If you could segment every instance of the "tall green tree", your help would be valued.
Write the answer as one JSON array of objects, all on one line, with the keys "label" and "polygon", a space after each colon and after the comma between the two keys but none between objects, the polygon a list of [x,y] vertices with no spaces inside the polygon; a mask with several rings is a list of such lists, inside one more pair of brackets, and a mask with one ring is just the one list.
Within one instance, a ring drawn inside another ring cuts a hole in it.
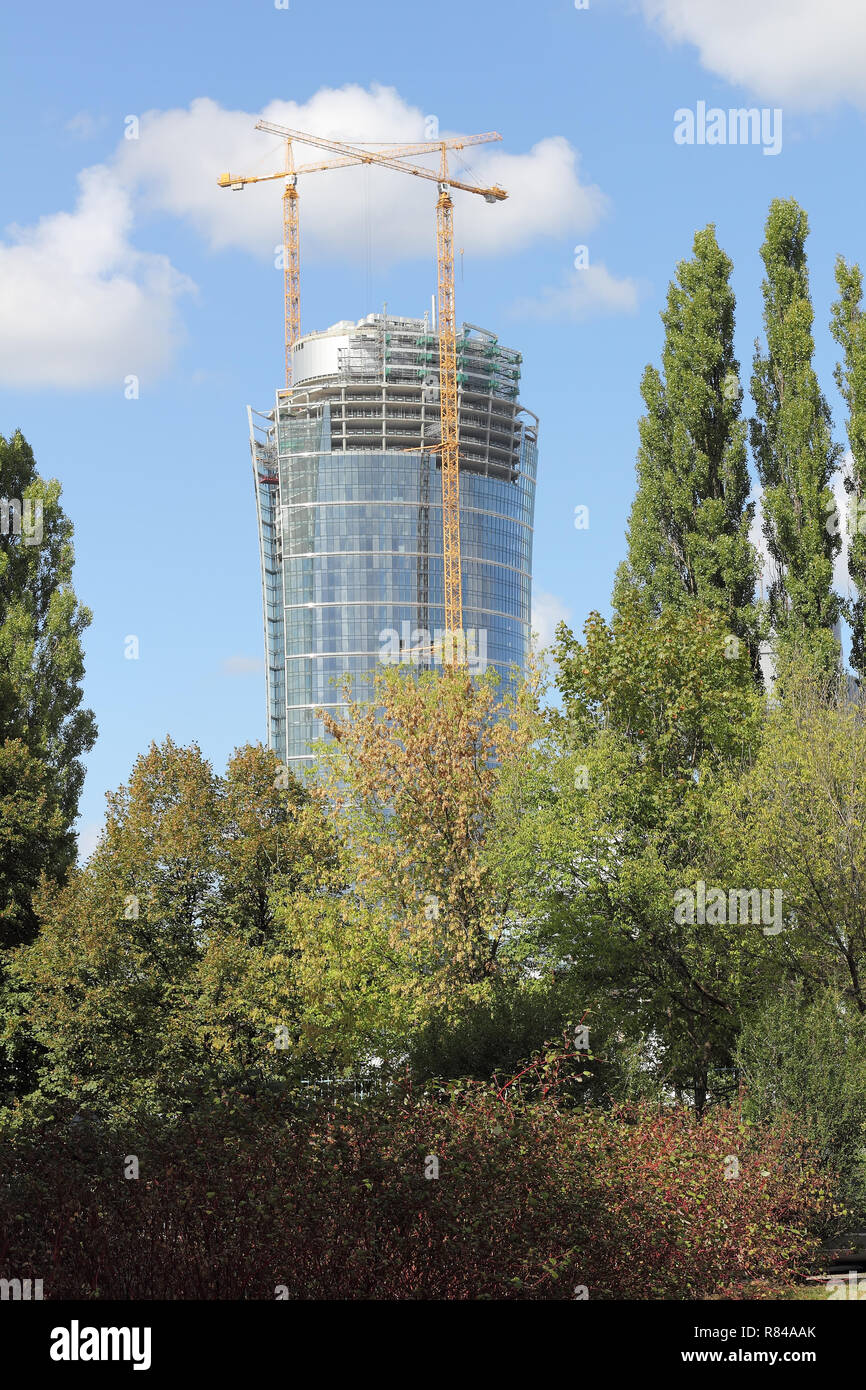
[{"label": "tall green tree", "polygon": [[0,946],[11,946],[33,938],[38,925],[31,897],[41,874],[59,882],[74,861],[76,846],[73,828],[84,774],[82,756],[94,743],[96,732],[93,713],[82,707],[83,658],[81,637],[92,616],[78,601],[72,587],[73,529],[60,504],[60,485],[39,477],[30,447],[19,431],[8,440],[0,436]]},{"label": "tall green tree", "polygon": [[332,860],[331,833],[319,806],[289,777],[284,777],[274,754],[258,746],[236,750],[224,778],[217,777],[196,746],[180,749],[169,739],[137,759],[128,783],[108,796],[108,814],[100,840],[86,865],[72,871],[63,885],[45,884],[37,899],[42,927],[35,941],[13,953],[10,966],[17,1008],[7,1010],[4,1039],[13,1054],[31,1037],[39,1048],[39,1061],[30,1106],[38,1111],[59,1103],[116,1115],[167,1115],[195,1099],[233,1085],[251,1089],[300,1065],[309,1070],[309,1057],[288,1046],[299,1011],[293,938],[272,909],[276,892],[300,906],[304,893],[326,892]]},{"label": "tall green tree", "polygon": [[860,1229],[866,1216],[866,1017],[835,991],[799,982],[777,988],[754,1015],[747,1019],[737,1047],[737,1064],[744,1083],[743,1102],[746,1119],[760,1125],[773,1122],[787,1112],[809,1140],[824,1166],[832,1172],[834,1190],[846,1209],[845,1227]]},{"label": "tall green tree", "polygon": [[721,858],[714,821],[723,770],[740,767],[753,756],[760,728],[760,699],[744,642],[732,647],[725,617],[695,604],[680,612],[668,606],[655,618],[634,594],[610,624],[594,613],[587,622],[581,643],[561,624],[554,652],[564,712],[551,718],[551,738],[536,743],[517,771],[526,810],[510,841],[519,916],[537,936],[537,968],[571,980],[573,994],[605,1036],[618,1034],[642,1051],[644,1068],[663,1086],[692,1095],[699,1111],[717,1088],[718,1069],[729,1068],[744,1003],[752,1004],[766,972],[767,940],[757,925],[684,919],[676,910],[677,894],[700,883],[741,887],[738,867]]},{"label": "tall green tree", "polygon": [[335,830],[320,802],[278,763],[275,753],[259,745],[248,745],[235,751],[220,785],[219,813],[220,831],[215,856],[218,890],[209,908],[196,982],[195,1027],[199,1054],[225,1085],[236,1081],[247,1088],[274,1075],[283,1077],[296,1066],[309,1078],[321,1065],[330,1069],[334,1051],[315,1029],[304,1028],[302,999],[297,923],[343,893]]},{"label": "tall green tree", "polygon": [[832,441],[830,412],[813,367],[813,317],[806,254],[808,216],[794,199],[776,199],[771,203],[761,255],[767,272],[763,284],[765,351],[756,343],[751,389],[757,411],[750,424],[751,443],[763,490],[764,533],[775,570],[768,589],[770,616],[778,638],[806,642],[826,666],[838,662],[838,646],[832,632],[840,613],[840,599],[833,592],[833,563],[842,541],[828,520],[834,509],[832,483],[841,450]]},{"label": "tall green tree", "polygon": [[786,930],[777,938],[784,951],[788,977],[839,990],[850,1007],[866,1016],[866,899],[862,888],[866,877],[866,784],[862,775],[866,754],[866,706],[849,698],[844,674],[818,674],[808,658],[799,665],[792,662],[784,668],[781,692],[764,718],[760,746],[750,765],[723,789],[715,837],[751,884],[781,890]]},{"label": "tall green tree", "polygon": [[639,424],[638,485],[628,527],[628,561],[619,569],[614,594],[615,607],[622,608],[626,589],[635,588],[655,615],[665,606],[681,609],[693,601],[724,614],[731,632],[746,641],[755,667],[757,663],[758,633],[754,599],[756,559],[748,534],[753,514],[747,463],[746,424],[740,417],[742,393],[734,350],[735,298],[730,282],[732,263],[718,244],[712,224],[695,234],[692,259],[680,261],[661,316],[665,331],[661,371],[649,364],[640,387],[647,410]]},{"label": "tall green tree", "polygon": [[160,1111],[179,1090],[184,1071],[199,1071],[202,1062],[193,1042],[194,984],[208,912],[215,898],[218,792],[213,772],[196,747],[181,749],[169,740],[137,759],[128,784],[107,796],[108,814],[97,846],[84,868],[73,870],[64,885],[45,884],[38,900],[42,928],[34,942],[15,952],[9,969],[21,995],[22,1015],[6,1024],[11,1044],[29,1031],[41,1048],[39,1095],[52,1103],[71,1098],[83,1109]]},{"label": "tall green tree", "polygon": [[842,349],[843,359],[836,367],[835,379],[848,408],[847,433],[851,459],[851,471],[845,482],[849,492],[848,529],[848,571],[857,588],[857,597],[846,605],[846,614],[851,624],[851,662],[862,684],[866,671],[866,523],[866,319],[862,304],[862,272],[857,264],[848,265],[841,256],[836,260],[835,274],[840,298],[834,303],[831,327],[834,337]]}]

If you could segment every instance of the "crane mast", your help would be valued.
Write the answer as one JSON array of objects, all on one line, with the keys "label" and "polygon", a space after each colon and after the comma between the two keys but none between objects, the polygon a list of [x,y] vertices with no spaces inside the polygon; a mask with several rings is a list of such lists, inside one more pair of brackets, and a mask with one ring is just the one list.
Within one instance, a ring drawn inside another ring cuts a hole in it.
[{"label": "crane mast", "polygon": [[[446,659],[451,662],[464,656],[463,645],[462,562],[460,533],[459,476],[459,425],[454,278],[453,225],[453,206],[447,184],[441,183],[436,208],[437,236],[440,403],[441,421],[441,471],[442,485],[444,596],[446,639]],[[460,646],[459,655],[455,654],[455,642]]]},{"label": "crane mast", "polygon": [[300,260],[299,237],[299,202],[295,176],[287,181],[283,196],[283,226],[285,345],[285,378],[287,389],[291,383],[292,374],[291,351],[300,338]]}]

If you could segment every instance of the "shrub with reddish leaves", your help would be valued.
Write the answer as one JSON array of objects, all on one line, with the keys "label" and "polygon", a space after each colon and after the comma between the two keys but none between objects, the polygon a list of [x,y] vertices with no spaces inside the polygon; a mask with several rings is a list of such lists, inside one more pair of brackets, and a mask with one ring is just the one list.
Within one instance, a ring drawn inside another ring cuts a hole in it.
[{"label": "shrub with reddish leaves", "polygon": [[[583,1284],[590,1298],[652,1299],[738,1295],[747,1285],[771,1291],[806,1272],[818,1240],[814,1233],[832,1210],[830,1193],[792,1132],[744,1127],[730,1110],[713,1110],[700,1123],[684,1110],[562,1108],[552,1095],[526,1102],[493,1087],[471,1085],[419,1097],[395,1093],[359,1104],[299,1112],[286,1101],[240,1099],[188,1118],[176,1131],[147,1136],[115,1133],[94,1125],[53,1125],[32,1138],[3,1139],[0,1154],[0,1267],[6,1275],[43,1278],[46,1298],[273,1298],[281,1285],[292,1299],[568,1299]],[[124,1178],[124,1158],[133,1153],[139,1159],[139,1179]]]},{"label": "shrub with reddish leaves", "polygon": [[712,1295],[737,1298],[747,1286],[751,1295],[761,1286],[768,1293],[808,1272],[817,1242],[816,1232],[836,1211],[827,1181],[787,1126],[762,1131],[743,1124],[732,1109],[712,1109],[699,1123],[688,1109],[623,1108],[608,1113],[586,1112],[578,1118],[578,1140],[584,1160],[592,1169],[592,1189],[604,1198],[604,1215],[585,1256],[586,1283],[597,1288],[599,1295],[623,1298],[697,1298]]}]

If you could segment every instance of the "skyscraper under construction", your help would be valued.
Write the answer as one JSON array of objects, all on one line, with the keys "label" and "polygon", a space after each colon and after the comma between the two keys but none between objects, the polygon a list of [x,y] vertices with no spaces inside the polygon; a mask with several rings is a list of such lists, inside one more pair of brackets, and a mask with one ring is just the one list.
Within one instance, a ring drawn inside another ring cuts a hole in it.
[{"label": "skyscraper under construction", "polygon": [[[369,696],[371,676],[382,663],[435,664],[445,626],[441,481],[438,335],[427,320],[373,314],[301,337],[292,348],[292,388],[278,390],[271,412],[249,411],[262,570],[269,745],[289,766],[310,757],[310,745],[324,733],[316,710],[340,705],[339,677],[351,672],[355,697]],[[518,400],[521,354],[500,344],[493,333],[464,323],[457,339],[464,660],[471,671],[494,665],[505,682],[525,667],[529,649],[532,548],[538,420]]]}]

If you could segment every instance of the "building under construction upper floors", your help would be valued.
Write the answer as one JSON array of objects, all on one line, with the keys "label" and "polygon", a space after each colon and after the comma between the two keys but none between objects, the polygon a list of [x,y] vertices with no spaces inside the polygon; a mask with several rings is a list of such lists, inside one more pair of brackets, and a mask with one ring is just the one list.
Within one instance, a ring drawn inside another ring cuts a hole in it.
[{"label": "building under construction upper floors", "polygon": [[[436,642],[445,629],[441,474],[438,335],[427,320],[375,314],[302,337],[292,348],[292,388],[278,390],[272,411],[249,411],[263,582],[269,744],[286,763],[310,757],[310,744],[324,733],[316,710],[340,705],[339,679],[350,672],[354,696],[366,699],[376,667],[401,660],[424,667],[443,659]],[[532,546],[538,419],[518,402],[521,354],[500,344],[494,334],[465,323],[458,332],[457,349],[464,658],[471,671],[494,666],[506,683],[523,670],[529,653]]]}]

